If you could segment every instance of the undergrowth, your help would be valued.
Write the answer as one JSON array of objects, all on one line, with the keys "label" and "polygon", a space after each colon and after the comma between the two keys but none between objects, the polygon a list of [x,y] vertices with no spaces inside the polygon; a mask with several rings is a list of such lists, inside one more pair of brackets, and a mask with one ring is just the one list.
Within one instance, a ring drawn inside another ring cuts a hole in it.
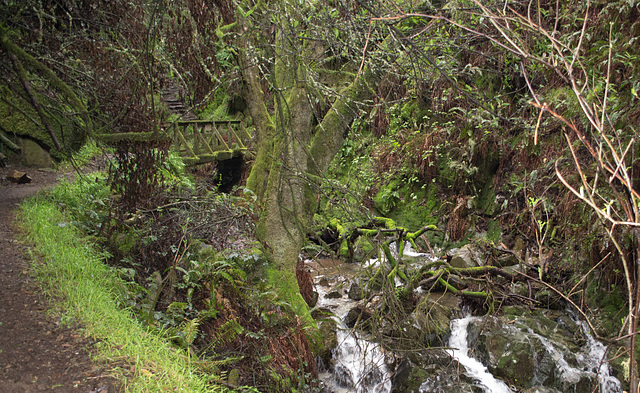
[{"label": "undergrowth", "polygon": [[43,255],[46,262],[35,263],[37,275],[54,293],[63,296],[65,318],[76,320],[90,335],[100,342],[100,359],[127,365],[116,372],[123,380],[126,390],[134,392],[173,391],[225,391],[229,387],[242,391],[309,391],[315,389],[317,375],[312,349],[321,345],[313,321],[287,303],[281,302],[264,282],[268,269],[257,242],[252,238],[254,207],[250,194],[226,195],[199,188],[179,180],[185,176],[174,169],[178,163],[172,164],[179,187],[169,187],[154,197],[153,202],[160,205],[123,216],[115,212],[118,199],[112,196],[105,173],[86,175],[73,182],[62,181],[58,187],[23,204],[22,215],[34,255]]},{"label": "undergrowth", "polygon": [[[190,368],[186,351],[169,346],[163,336],[152,332],[137,320],[129,309],[124,308],[120,292],[127,285],[104,263],[105,255],[96,250],[79,228],[68,224],[74,217],[70,211],[63,212],[53,198],[40,195],[24,202],[21,207],[21,217],[34,258],[34,269],[39,280],[53,293],[63,298],[66,317],[76,320],[85,330],[87,335],[98,341],[99,360],[119,364],[125,364],[130,368],[116,367],[113,371],[123,382],[125,390],[129,392],[177,391],[192,392],[223,392],[229,389],[209,383],[217,376],[206,376],[196,373]],[[67,187],[57,187],[58,193]]]}]

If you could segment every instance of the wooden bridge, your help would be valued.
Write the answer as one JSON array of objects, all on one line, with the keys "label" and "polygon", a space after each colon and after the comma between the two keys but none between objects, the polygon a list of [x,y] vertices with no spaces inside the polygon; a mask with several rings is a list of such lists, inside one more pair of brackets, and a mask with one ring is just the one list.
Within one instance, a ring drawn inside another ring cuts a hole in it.
[{"label": "wooden bridge", "polygon": [[211,162],[222,161],[247,154],[248,150],[246,146],[251,137],[239,120],[218,121],[210,120],[186,120],[164,125],[160,132],[133,133],[103,134],[97,135],[97,138],[106,142],[115,142],[124,140],[133,141],[148,141],[167,138],[172,140],[172,148],[179,153],[187,165],[198,165]]},{"label": "wooden bridge", "polygon": [[222,121],[202,120],[187,120],[174,123],[168,130],[173,139],[172,148],[180,154],[187,165],[198,165],[206,163],[227,160],[247,153],[246,143],[252,138],[239,120]]}]

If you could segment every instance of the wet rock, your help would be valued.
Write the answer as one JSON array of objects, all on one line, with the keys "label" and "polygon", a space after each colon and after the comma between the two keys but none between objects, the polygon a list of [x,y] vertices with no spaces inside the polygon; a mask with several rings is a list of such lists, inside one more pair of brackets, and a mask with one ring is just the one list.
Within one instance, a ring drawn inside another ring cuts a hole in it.
[{"label": "wet rock", "polygon": [[458,315],[460,310],[458,306],[458,298],[451,294],[446,293],[444,294],[429,294],[418,304],[413,312],[404,322],[402,328],[407,338],[411,340],[416,340],[424,345],[433,346],[445,346],[451,331],[450,326],[451,319]]},{"label": "wet rock", "polygon": [[[411,352],[407,355],[399,362],[392,379],[392,393],[431,392],[456,392],[465,391],[464,389],[460,390],[460,374],[457,370],[457,362],[453,361],[450,356],[443,351],[434,349],[429,351]],[[449,390],[444,390],[448,384],[452,388]]]},{"label": "wet rock", "polygon": [[580,327],[567,316],[558,312],[536,310],[532,312],[511,312],[507,318],[490,316],[470,323],[468,333],[469,347],[474,348],[473,356],[487,366],[488,370],[498,377],[522,390],[534,388],[538,388],[545,392],[589,392],[596,382],[596,375],[585,362],[589,350],[585,349],[585,339]]},{"label": "wet rock", "polygon": [[319,286],[329,287],[330,286],[329,281],[327,277],[321,277],[318,283]]},{"label": "wet rock", "polygon": [[481,255],[480,251],[476,247],[471,244],[468,244],[458,249],[449,250],[449,254],[451,257],[450,265],[457,268],[465,268],[481,266],[485,265],[480,257]]},{"label": "wet rock", "polygon": [[548,387],[536,387],[534,388],[528,389],[523,392],[527,393],[562,393],[561,391]]},{"label": "wet rock", "polygon": [[349,299],[356,301],[358,301],[362,299],[363,298],[361,286],[356,282],[355,281],[351,283],[351,285],[348,294]]},{"label": "wet rock", "polygon": [[24,184],[29,183],[32,181],[31,177],[27,174],[26,173],[15,170],[14,170],[8,173],[6,177],[8,181],[10,181],[17,184]]},{"label": "wet rock", "polygon": [[420,386],[429,376],[426,370],[416,366],[412,361],[405,357],[400,363],[392,379],[392,393],[416,392],[419,391]]},{"label": "wet rock", "polygon": [[365,308],[361,306],[356,306],[350,310],[347,314],[345,318],[345,323],[348,328],[353,328],[357,325],[361,327],[365,327],[368,325],[367,323],[371,318],[373,314],[372,311]]},{"label": "wet rock", "polygon": [[323,347],[318,355],[322,361],[325,367],[329,368],[331,364],[333,350],[337,347],[338,343],[337,341],[336,322],[333,320],[325,320],[320,323],[320,331],[322,338]]},{"label": "wet rock", "polygon": [[335,299],[342,298],[342,294],[337,290],[332,290],[325,295],[326,298],[331,299]]}]

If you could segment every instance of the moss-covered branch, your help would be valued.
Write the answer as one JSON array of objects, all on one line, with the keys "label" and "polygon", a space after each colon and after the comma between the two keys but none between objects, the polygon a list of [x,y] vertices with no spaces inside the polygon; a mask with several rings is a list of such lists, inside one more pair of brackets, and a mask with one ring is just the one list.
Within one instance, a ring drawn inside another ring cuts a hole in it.
[{"label": "moss-covered branch", "polygon": [[71,88],[50,69],[32,56],[24,51],[12,41],[8,36],[9,31],[5,27],[0,25],[0,46],[9,54],[14,56],[31,69],[39,74],[46,79],[53,88],[64,96],[79,113],[85,124],[87,133],[92,134],[92,123],[85,105],[78,97]]},{"label": "moss-covered branch", "polygon": [[312,162],[309,166],[313,173],[320,174],[325,172],[336,154],[343,144],[343,136],[357,115],[358,104],[370,98],[373,94],[374,90],[371,86],[377,83],[380,76],[372,71],[366,66],[359,78],[341,92],[340,98],[337,99],[315,130],[314,134],[314,138],[311,144],[309,157]]},{"label": "moss-covered branch", "polygon": [[53,129],[49,120],[36,97],[31,87],[25,70],[20,62],[14,54],[10,52],[9,57],[20,81],[31,102],[32,106],[38,114],[42,122],[50,136],[55,146],[58,151],[62,150],[62,147]]},{"label": "moss-covered branch", "polygon": [[1,131],[0,132],[0,142],[1,142],[7,145],[8,147],[17,152],[20,153],[21,149],[19,146],[14,143]]},{"label": "moss-covered branch", "polygon": [[263,90],[261,84],[260,72],[257,59],[249,55],[252,51],[252,44],[248,35],[250,23],[246,17],[239,17],[236,26],[240,38],[238,42],[240,47],[236,57],[245,83],[242,93],[254,126],[256,137],[256,142],[255,146],[256,156],[253,166],[247,181],[247,188],[254,192],[260,201],[263,201],[266,192],[273,154],[273,137],[276,132],[276,126],[268,111]]}]

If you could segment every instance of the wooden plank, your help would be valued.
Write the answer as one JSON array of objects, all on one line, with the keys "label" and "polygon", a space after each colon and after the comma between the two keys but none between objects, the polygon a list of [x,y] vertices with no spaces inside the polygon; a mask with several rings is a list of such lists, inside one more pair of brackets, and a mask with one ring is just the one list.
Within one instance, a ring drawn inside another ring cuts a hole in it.
[{"label": "wooden plank", "polygon": [[186,150],[192,157],[197,158],[197,156],[191,148],[184,137],[182,133],[183,132],[178,131],[178,137],[180,141],[184,144]]},{"label": "wooden plank", "polygon": [[225,141],[220,133],[216,130],[215,133],[220,143],[220,145],[224,147],[224,150],[229,150],[229,147]]},{"label": "wooden plank", "polygon": [[217,151],[213,154],[203,154],[197,157],[188,157],[183,159],[186,165],[190,166],[199,165],[210,162],[214,162],[226,160],[242,155],[248,151],[245,149],[231,149],[229,150],[223,150]]},{"label": "wooden plank", "polygon": [[211,127],[210,134],[209,143],[212,147],[213,148],[217,148],[218,143],[216,143],[217,141],[216,135],[218,132],[217,127],[216,127],[214,122],[211,123]]},{"label": "wooden plank", "polygon": [[112,133],[94,134],[95,138],[99,140],[104,142],[111,143],[122,141],[130,141],[147,142],[160,140],[165,139],[172,139],[168,134],[164,132],[159,132],[153,131],[151,132],[139,132],[117,133]]},{"label": "wooden plank", "polygon": [[204,137],[200,132],[198,135],[198,137],[205,151],[205,154],[214,154],[214,152]]},{"label": "wooden plank", "polygon": [[188,120],[181,120],[176,123],[180,125],[199,124],[209,124],[213,122],[214,123],[218,125],[223,125],[229,123],[237,124],[241,123],[241,120]]},{"label": "wooden plank", "polygon": [[232,128],[230,123],[226,126],[228,127],[228,131],[234,136],[240,148],[245,148],[245,147],[241,139]]},{"label": "wooden plank", "polygon": [[197,154],[201,154],[200,149],[198,136],[199,132],[198,128],[198,124],[195,123],[191,125],[193,131],[192,135],[193,151]]}]

